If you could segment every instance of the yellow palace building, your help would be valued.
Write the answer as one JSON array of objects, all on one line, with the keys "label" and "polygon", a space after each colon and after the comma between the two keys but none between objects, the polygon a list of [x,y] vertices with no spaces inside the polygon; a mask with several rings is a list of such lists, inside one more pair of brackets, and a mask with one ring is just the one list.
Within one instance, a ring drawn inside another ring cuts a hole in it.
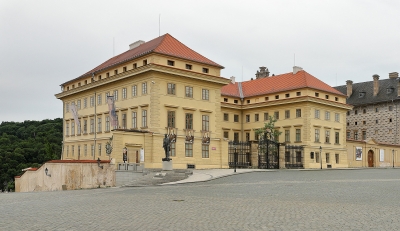
[{"label": "yellow palace building", "polygon": [[[276,128],[282,134],[277,138],[283,147],[293,146],[302,147],[300,152],[295,153],[294,159],[302,161],[302,168],[318,168],[322,163],[324,168],[347,167],[346,136],[346,112],[352,107],[346,104],[346,96],[306,72],[298,67],[294,67],[293,72],[271,77],[264,68],[257,72],[257,79],[240,83],[220,76],[221,71],[224,67],[192,50],[170,35],[166,34],[148,42],[138,41],[130,45],[129,50],[110,59],[82,75],[76,78],[61,84],[62,91],[55,96],[63,102],[64,139],[62,158],[80,160],[112,159],[117,163],[123,162],[123,152],[127,152],[128,162],[142,164],[147,168],[161,168],[164,151],[162,146],[165,133],[171,138],[171,156],[175,169],[195,168],[229,168],[229,140],[257,140],[255,129],[262,127],[269,116],[277,117]],[[280,162],[284,163],[290,155],[281,146],[279,156]],[[109,97],[113,96],[113,106],[109,102]],[[117,124],[111,123],[116,116]],[[257,151],[252,150],[252,154],[257,156]],[[324,155],[318,155],[321,148]],[[254,162],[251,167],[257,167]]]}]

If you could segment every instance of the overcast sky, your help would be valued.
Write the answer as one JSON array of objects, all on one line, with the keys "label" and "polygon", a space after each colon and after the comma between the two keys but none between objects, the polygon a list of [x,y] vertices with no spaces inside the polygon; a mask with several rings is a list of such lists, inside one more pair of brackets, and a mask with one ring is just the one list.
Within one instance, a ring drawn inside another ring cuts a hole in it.
[{"label": "overcast sky", "polygon": [[128,50],[129,44],[139,40],[148,41],[159,36],[159,15],[161,15],[161,35],[168,33],[192,49],[225,67],[222,73],[223,77],[235,76],[238,81],[250,80],[261,66],[266,66],[272,74],[282,74],[292,71],[295,56],[295,64],[331,86],[344,85],[347,79],[357,82],[372,81],[372,74],[379,74],[381,79],[388,78],[388,72],[400,72],[399,58],[400,44],[400,1],[380,0],[362,0],[356,1],[344,0],[320,1],[283,0],[269,1],[221,1],[213,0],[191,1],[164,0],[156,1],[149,0],[133,1],[52,1],[24,1],[0,0],[0,90],[2,99],[0,105],[0,121],[17,121],[51,119],[62,117],[62,102],[53,95],[60,92],[60,84],[77,77],[115,55]]}]

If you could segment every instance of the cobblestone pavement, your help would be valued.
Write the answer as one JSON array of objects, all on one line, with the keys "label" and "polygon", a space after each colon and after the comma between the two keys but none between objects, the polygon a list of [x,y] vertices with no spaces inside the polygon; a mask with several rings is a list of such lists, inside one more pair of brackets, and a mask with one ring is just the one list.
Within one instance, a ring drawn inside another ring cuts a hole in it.
[{"label": "cobblestone pavement", "polygon": [[49,192],[17,193],[0,194],[0,230],[400,230],[400,169],[365,169],[361,170],[337,170],[315,171],[281,170],[273,172],[258,172],[235,175],[206,182],[165,186],[135,187]]}]

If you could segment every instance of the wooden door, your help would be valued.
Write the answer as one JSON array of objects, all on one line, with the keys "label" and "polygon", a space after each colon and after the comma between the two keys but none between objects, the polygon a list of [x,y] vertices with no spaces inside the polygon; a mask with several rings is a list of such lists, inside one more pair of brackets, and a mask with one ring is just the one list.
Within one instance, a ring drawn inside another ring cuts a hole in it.
[{"label": "wooden door", "polygon": [[370,150],[368,152],[368,167],[374,167],[373,152],[374,151]]}]

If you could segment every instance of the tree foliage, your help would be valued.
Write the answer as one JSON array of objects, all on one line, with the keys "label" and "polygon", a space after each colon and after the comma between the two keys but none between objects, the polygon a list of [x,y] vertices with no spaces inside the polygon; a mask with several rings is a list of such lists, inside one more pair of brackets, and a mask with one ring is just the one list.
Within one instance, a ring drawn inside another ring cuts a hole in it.
[{"label": "tree foliage", "polygon": [[268,139],[277,141],[279,136],[282,133],[275,129],[275,122],[277,121],[274,117],[270,116],[269,115],[268,121],[263,125],[265,126],[254,131],[258,137],[261,133],[262,134],[266,133],[267,137],[266,138]]},{"label": "tree foliage", "polygon": [[54,159],[60,159],[62,148],[62,118],[58,118],[53,120],[48,119],[41,121],[7,122],[2,122],[0,125],[0,189],[2,190],[15,188],[13,182],[15,176],[23,174],[22,169],[30,167],[39,167],[45,162]]}]

